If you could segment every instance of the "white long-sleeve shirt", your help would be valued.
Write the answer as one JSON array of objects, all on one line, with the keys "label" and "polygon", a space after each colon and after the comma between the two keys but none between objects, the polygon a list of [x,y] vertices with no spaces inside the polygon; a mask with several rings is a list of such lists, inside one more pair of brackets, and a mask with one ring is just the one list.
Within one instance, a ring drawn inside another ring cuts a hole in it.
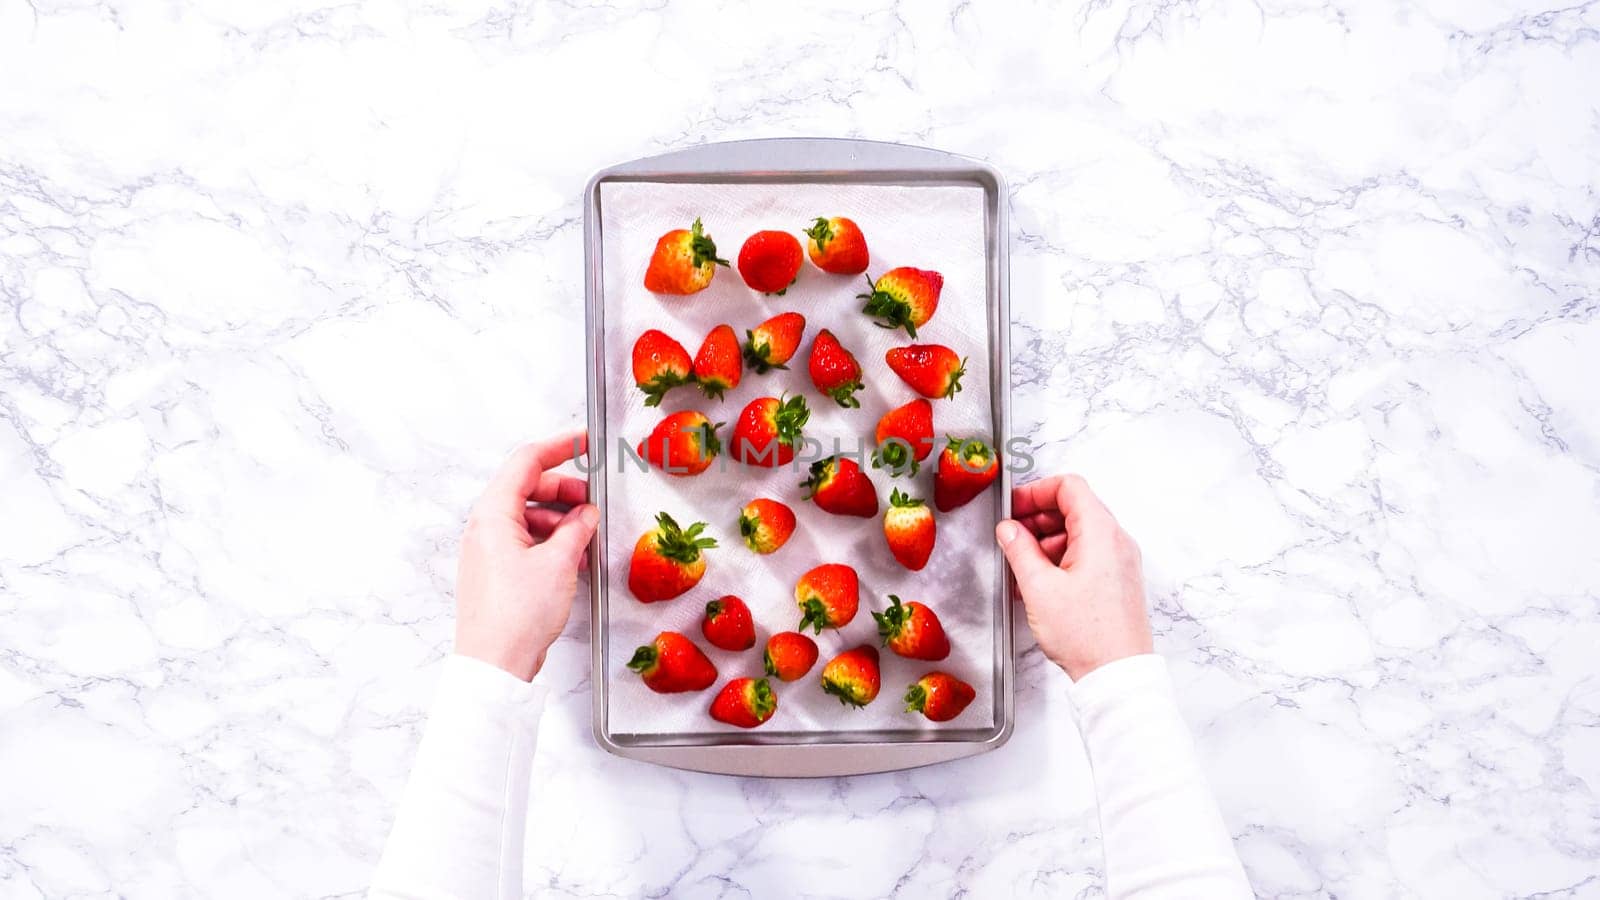
[{"label": "white long-sleeve shirt", "polygon": [[[480,661],[452,655],[447,662],[407,789],[369,895],[384,900],[442,900],[446,898],[519,898],[530,770],[544,690]],[[1071,692],[1093,772],[1102,828],[1108,896],[1152,900],[1172,898],[1247,898],[1252,895],[1230,838],[1199,768],[1191,738],[1179,713],[1163,659],[1146,654],[1104,665],[1073,685]]]}]

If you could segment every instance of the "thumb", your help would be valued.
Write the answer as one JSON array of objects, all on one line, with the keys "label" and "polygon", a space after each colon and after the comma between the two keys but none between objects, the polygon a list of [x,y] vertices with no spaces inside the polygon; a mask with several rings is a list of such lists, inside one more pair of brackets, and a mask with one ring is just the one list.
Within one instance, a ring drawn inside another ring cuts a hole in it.
[{"label": "thumb", "polygon": [[546,541],[538,546],[543,549],[575,568],[596,530],[600,511],[592,504],[584,504],[570,509],[557,524]]},{"label": "thumb", "polygon": [[1056,570],[1056,566],[1049,560],[1032,534],[1025,528],[1013,520],[1003,520],[996,526],[996,537],[1019,585],[1026,593],[1026,588],[1047,573]]}]

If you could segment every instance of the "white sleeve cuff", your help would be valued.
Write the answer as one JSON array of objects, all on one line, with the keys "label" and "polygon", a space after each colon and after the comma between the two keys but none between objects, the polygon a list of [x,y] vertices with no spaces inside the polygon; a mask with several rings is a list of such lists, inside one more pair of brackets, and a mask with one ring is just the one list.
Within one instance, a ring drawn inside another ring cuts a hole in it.
[{"label": "white sleeve cuff", "polygon": [[1069,695],[1080,716],[1090,716],[1104,708],[1115,705],[1130,696],[1154,690],[1165,693],[1171,691],[1171,681],[1165,659],[1152,653],[1126,657],[1098,667],[1070,686]]},{"label": "white sleeve cuff", "polygon": [[512,707],[522,714],[536,716],[542,707],[547,691],[543,685],[524,681],[497,667],[475,658],[453,653],[445,659],[437,692],[437,697],[471,701],[487,705]]}]

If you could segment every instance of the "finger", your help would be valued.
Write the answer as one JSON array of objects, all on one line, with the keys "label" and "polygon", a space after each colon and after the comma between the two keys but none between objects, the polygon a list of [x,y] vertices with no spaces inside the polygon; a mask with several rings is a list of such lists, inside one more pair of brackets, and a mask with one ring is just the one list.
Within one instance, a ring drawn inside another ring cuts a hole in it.
[{"label": "finger", "polygon": [[1063,558],[1068,545],[1067,535],[1063,532],[1057,532],[1039,540],[1040,548],[1045,555],[1054,565],[1059,566]]},{"label": "finger", "polygon": [[574,452],[583,453],[586,442],[583,432],[572,432],[539,442],[523,445],[513,452],[490,482],[478,502],[480,511],[498,514],[520,520],[527,500],[535,494],[546,470],[574,457]]},{"label": "finger", "polygon": [[996,537],[1019,585],[1026,591],[1029,585],[1037,582],[1047,573],[1056,571],[1056,567],[1049,560],[1032,534],[1015,521],[1003,520],[996,526]]},{"label": "finger", "polygon": [[538,506],[525,509],[525,521],[531,536],[538,541],[543,541],[549,538],[569,510],[560,510],[548,507]]},{"label": "finger", "polygon": [[1043,511],[1027,516],[1014,516],[1040,540],[1051,535],[1063,533],[1065,529],[1064,517],[1058,511]]},{"label": "finger", "polygon": [[1053,476],[1013,488],[1013,515],[1020,520],[1027,516],[1042,512],[1058,510],[1057,499],[1060,476]]},{"label": "finger", "polygon": [[1108,525],[1114,525],[1115,521],[1103,503],[1090,489],[1086,481],[1079,475],[1061,476],[1057,485],[1056,503],[1063,516],[1065,529],[1069,543],[1078,543],[1105,533]]},{"label": "finger", "polygon": [[586,480],[548,471],[543,473],[534,492],[528,499],[540,503],[557,503],[569,506],[580,505],[586,501],[588,488]]},{"label": "finger", "polygon": [[568,565],[577,566],[596,529],[600,513],[594,505],[585,504],[574,508],[564,515],[547,540],[539,546],[544,552],[553,554],[557,560],[564,560]]}]

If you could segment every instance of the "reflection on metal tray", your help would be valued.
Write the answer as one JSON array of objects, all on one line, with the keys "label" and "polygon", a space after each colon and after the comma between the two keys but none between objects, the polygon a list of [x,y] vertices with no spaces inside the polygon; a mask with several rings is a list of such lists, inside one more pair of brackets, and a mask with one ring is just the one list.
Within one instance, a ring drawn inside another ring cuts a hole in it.
[{"label": "reflection on metal tray", "polygon": [[[591,448],[610,446],[606,428],[607,378],[618,376],[605,370],[607,343],[601,206],[602,186],[611,183],[962,185],[981,188],[984,194],[992,436],[999,447],[1010,437],[1008,329],[1008,226],[1004,180],[985,163],[934,150],[877,142],[831,139],[773,139],[707,145],[613,166],[594,175],[585,191],[585,241],[588,372],[588,427]],[[994,603],[994,719],[989,727],[922,732],[908,731],[797,732],[759,729],[739,734],[712,732],[653,735],[618,733],[608,723],[610,672],[625,661],[612,658],[608,641],[607,540],[609,525],[603,503],[602,518],[592,549],[593,717],[595,739],[608,751],[625,757],[697,771],[757,776],[828,776],[899,770],[978,754],[1001,746],[1012,733],[1014,665],[1011,636],[1010,577],[1001,557],[996,553],[990,602]],[[1002,465],[995,509],[1001,518],[1010,514],[1010,473]],[[598,466],[590,475],[591,498],[605,498],[609,465]],[[891,691],[877,702],[899,702]]]}]

